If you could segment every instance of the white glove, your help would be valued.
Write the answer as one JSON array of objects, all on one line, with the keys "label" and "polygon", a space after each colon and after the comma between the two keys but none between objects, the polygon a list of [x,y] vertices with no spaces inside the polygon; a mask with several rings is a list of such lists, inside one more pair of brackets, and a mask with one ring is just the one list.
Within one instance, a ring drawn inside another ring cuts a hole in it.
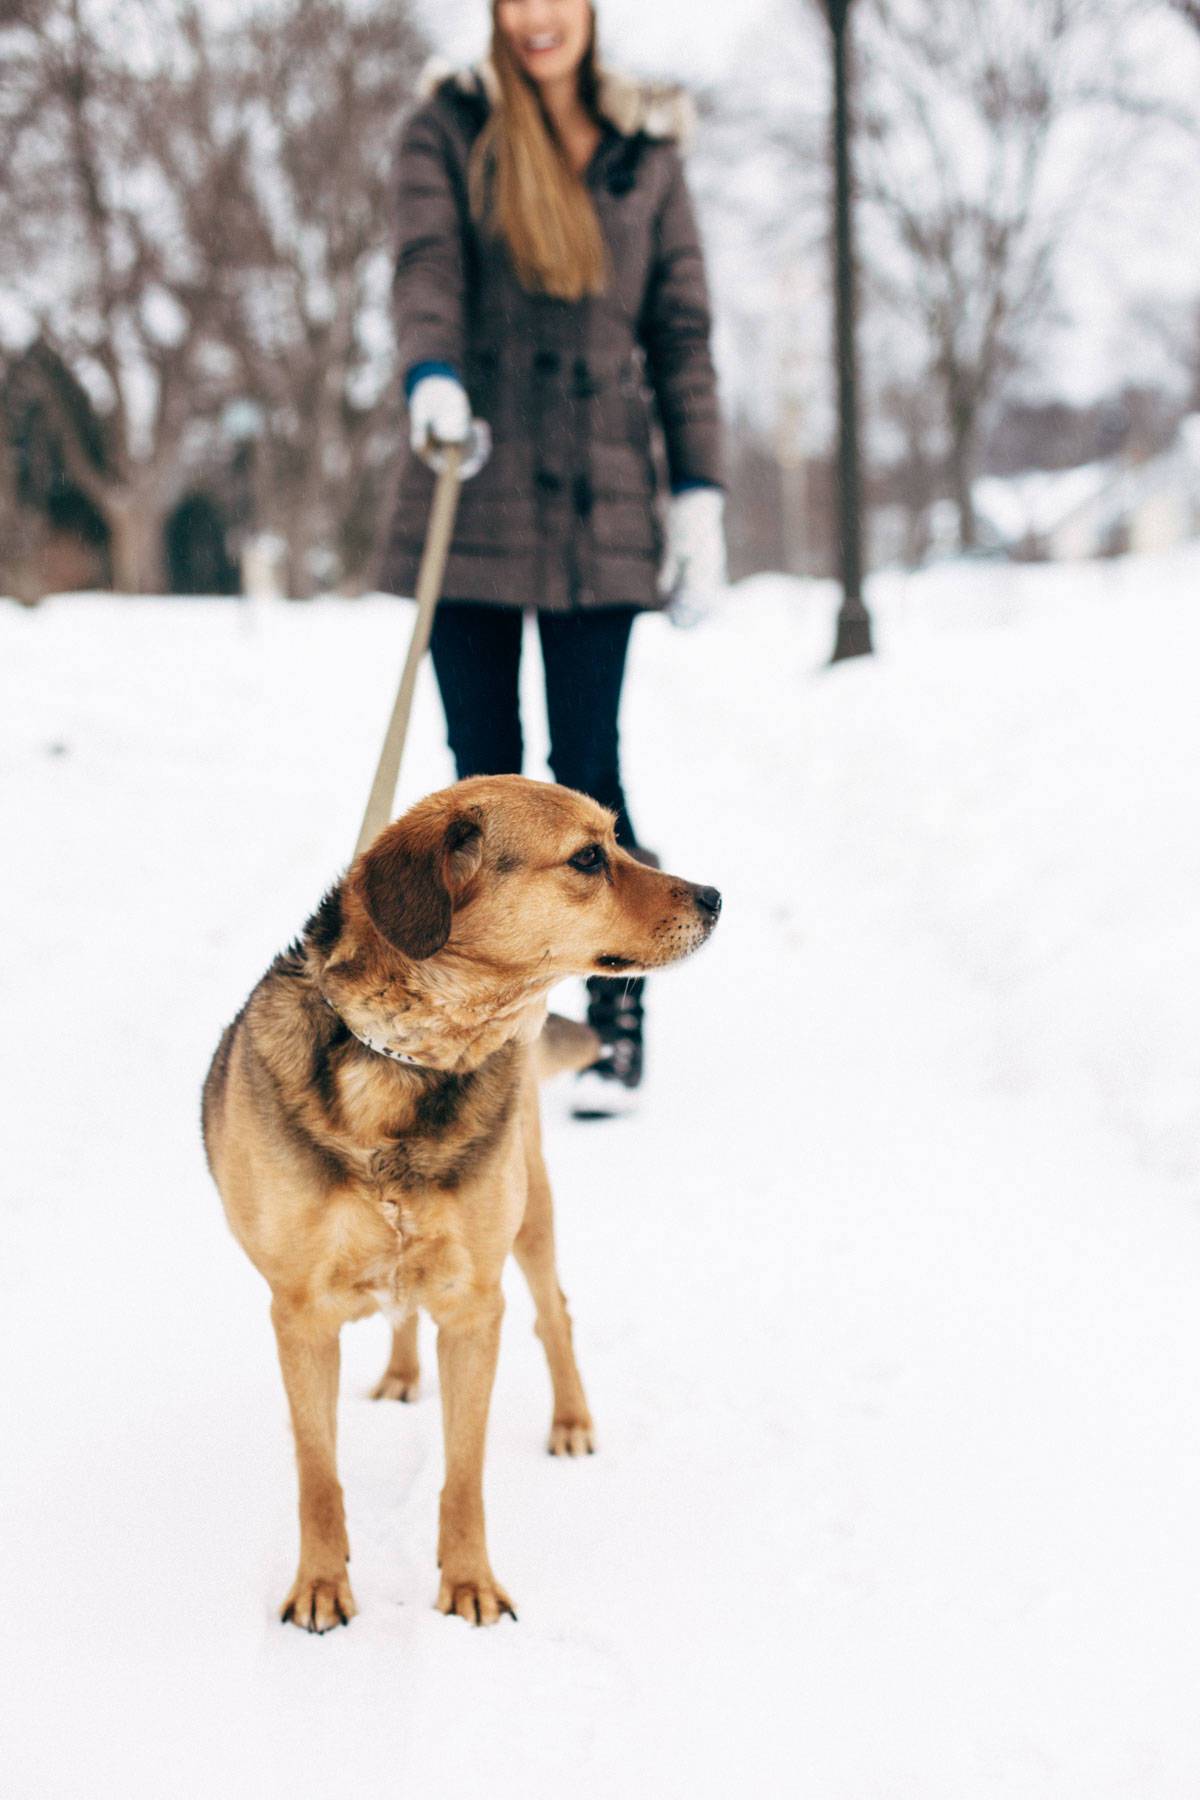
[{"label": "white glove", "polygon": [[454,377],[430,373],[416,383],[409,398],[411,448],[434,470],[439,472],[445,464],[437,446],[443,444],[463,444],[465,454],[458,474],[463,481],[478,472],[488,458],[491,446],[490,431],[485,421],[472,419],[469,399],[463,385]]},{"label": "white glove", "polygon": [[699,623],[708,616],[716,599],[728,584],[723,523],[724,493],[716,487],[697,487],[673,496],[668,508],[666,553],[659,580],[660,592],[669,596],[668,614],[674,624],[686,629]]}]

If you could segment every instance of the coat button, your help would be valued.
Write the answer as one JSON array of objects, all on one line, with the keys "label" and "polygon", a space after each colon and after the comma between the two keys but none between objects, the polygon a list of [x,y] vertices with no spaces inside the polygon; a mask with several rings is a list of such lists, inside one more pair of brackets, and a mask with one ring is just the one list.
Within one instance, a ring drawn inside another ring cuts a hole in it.
[{"label": "coat button", "polygon": [[593,375],[585,358],[580,357],[575,360],[573,371],[573,389],[576,397],[585,399],[593,397],[599,390],[600,384]]},{"label": "coat button", "polygon": [[572,491],[575,510],[582,519],[588,518],[592,510],[594,499],[591,483],[587,475],[579,474],[573,480]]},{"label": "coat button", "polygon": [[537,468],[534,478],[536,486],[543,492],[547,494],[556,494],[560,492],[563,484],[560,476],[553,471],[545,468]]},{"label": "coat button", "polygon": [[557,372],[561,365],[561,357],[557,352],[546,350],[540,350],[535,353],[533,360],[533,366],[536,372],[543,374],[552,374]]}]

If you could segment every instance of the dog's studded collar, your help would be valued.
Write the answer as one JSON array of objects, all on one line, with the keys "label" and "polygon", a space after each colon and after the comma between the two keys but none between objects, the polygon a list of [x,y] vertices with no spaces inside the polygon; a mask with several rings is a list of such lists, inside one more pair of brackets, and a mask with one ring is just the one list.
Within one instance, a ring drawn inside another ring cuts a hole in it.
[{"label": "dog's studded collar", "polygon": [[422,1064],[415,1058],[376,1040],[356,1030],[339,1012],[327,995],[322,994],[322,998],[335,1016],[358,1042],[373,1052],[405,1066],[433,1073],[429,1065]]}]

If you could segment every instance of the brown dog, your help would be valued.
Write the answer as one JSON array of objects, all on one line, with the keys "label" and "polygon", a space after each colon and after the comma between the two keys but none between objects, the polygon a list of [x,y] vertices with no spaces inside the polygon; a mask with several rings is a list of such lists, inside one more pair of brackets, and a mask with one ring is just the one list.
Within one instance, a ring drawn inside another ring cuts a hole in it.
[{"label": "brown dog", "polygon": [[536,1076],[592,1060],[597,1042],[585,1028],[546,1020],[547,990],[568,974],[651,970],[687,955],[707,939],[720,912],[720,895],[643,866],[615,845],[612,816],[580,793],[507,775],[475,779],[429,797],[384,831],[324,899],[296,944],[276,959],[220,1042],[204,1087],[203,1120],[207,1155],[234,1234],[271,1287],[273,1320],[297,1449],[301,1541],[299,1567],[281,1616],[316,1633],[347,1622],[356,1610],[346,1573],[349,1550],[334,1452],[341,1325],[381,1309],[395,1325],[392,1357],[376,1395],[408,1398],[417,1380],[416,1311],[423,1306],[436,1320],[445,1445],[439,1536],[440,1610],[486,1625],[513,1607],[489,1568],[481,1488],[485,1430],[499,1343],[503,1262],[514,1251],[533,1295],[554,1391],[550,1451],[575,1455],[593,1449],[592,1428],[556,1271],[551,1196],[540,1148]]}]

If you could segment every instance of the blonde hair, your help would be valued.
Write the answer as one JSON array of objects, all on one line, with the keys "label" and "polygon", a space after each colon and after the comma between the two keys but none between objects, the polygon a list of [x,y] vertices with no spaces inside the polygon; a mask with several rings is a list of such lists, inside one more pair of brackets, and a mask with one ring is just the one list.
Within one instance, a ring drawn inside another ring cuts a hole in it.
[{"label": "blonde hair", "polygon": [[[493,1],[492,59],[499,87],[498,101],[473,147],[469,175],[472,213],[505,240],[521,285],[527,289],[571,302],[604,291],[608,262],[599,222],[585,183],[570,164],[534,83],[526,76],[496,21],[497,4]],[[584,104],[595,113],[598,75],[594,11],[587,45],[579,72],[580,92]]]}]

